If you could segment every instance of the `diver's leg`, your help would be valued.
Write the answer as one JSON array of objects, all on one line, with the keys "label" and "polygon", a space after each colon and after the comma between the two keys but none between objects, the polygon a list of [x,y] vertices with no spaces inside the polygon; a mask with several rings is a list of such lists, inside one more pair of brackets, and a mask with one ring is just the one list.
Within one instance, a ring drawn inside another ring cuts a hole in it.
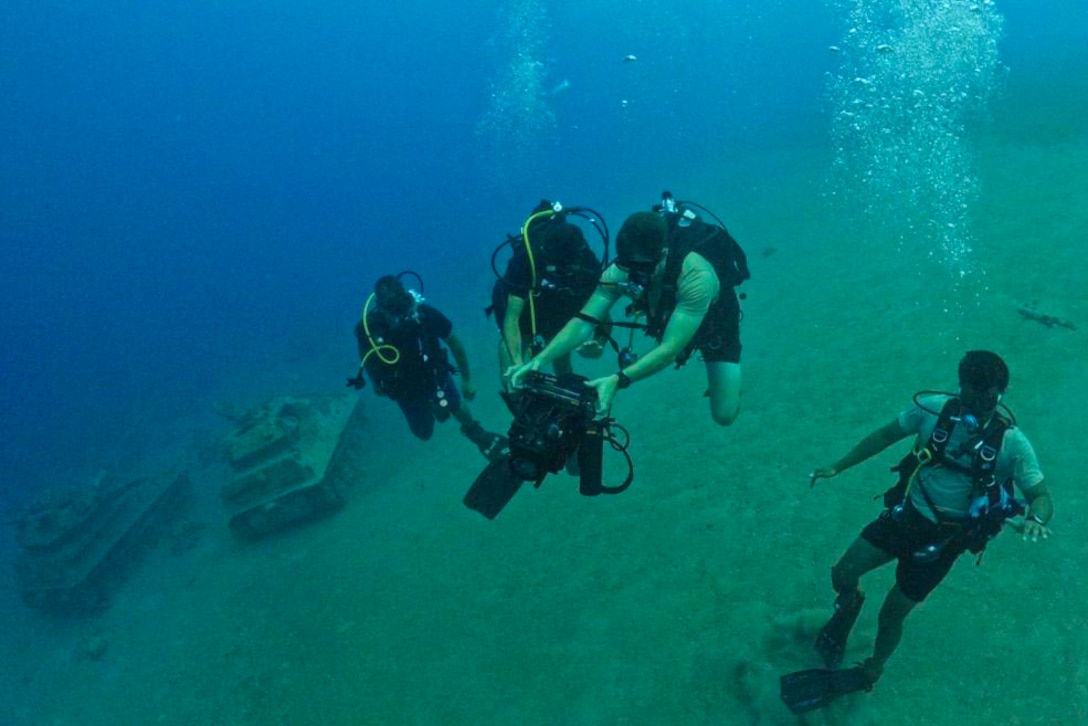
[{"label": "diver's leg", "polygon": [[429,440],[433,434],[435,419],[430,407],[430,403],[425,399],[411,398],[413,399],[400,399],[396,401],[403,413],[413,434],[421,440]]},{"label": "diver's leg", "polygon": [[496,435],[485,430],[480,423],[476,420],[465,402],[461,401],[459,407],[453,411],[453,416],[461,425],[460,432],[482,449],[491,444]]},{"label": "diver's leg", "polygon": [[718,424],[724,426],[730,426],[739,414],[741,391],[741,368],[739,363],[733,363],[722,361],[708,361],[706,365],[708,384],[708,392],[713,420]]},{"label": "diver's leg", "polygon": [[815,641],[815,647],[828,668],[837,668],[842,662],[850,633],[864,604],[864,595],[859,589],[860,576],[892,560],[892,555],[859,537],[852,544],[832,569],[832,584],[837,594],[832,615],[827,624],[822,628]]},{"label": "diver's leg", "polygon": [[461,433],[483,451],[493,442],[495,435],[486,431],[478,421],[474,419],[466,403],[461,402],[461,406],[453,412],[453,416],[461,425],[460,429]]},{"label": "diver's leg", "polygon": [[885,663],[895,651],[901,640],[904,620],[917,603],[906,595],[897,583],[889,591],[881,608],[878,619],[878,629],[873,656],[864,662],[863,667],[871,682],[875,682],[882,674]]},{"label": "diver's leg", "polygon": [[462,402],[459,408],[454,411],[453,414],[454,418],[464,427],[474,422],[474,418],[466,403]]},{"label": "diver's leg", "polygon": [[453,411],[453,416],[461,425],[461,433],[475,445],[487,459],[492,460],[504,456],[508,449],[506,437],[496,433],[485,430],[479,422],[474,419],[466,403],[461,401],[459,407]]},{"label": "diver's leg", "polygon": [[836,592],[840,594],[857,591],[860,579],[864,574],[885,564],[894,559],[893,555],[877,547],[862,537],[858,537],[850,546],[837,563],[832,567],[832,585]]},{"label": "diver's leg", "polygon": [[[896,649],[901,639],[904,620],[914,607],[928,596],[948,574],[964,549],[946,542],[936,559],[920,559],[910,556],[900,556],[896,571],[895,585],[886,596],[879,613],[877,634],[873,657],[864,662],[865,670],[874,682],[881,675],[885,663]],[[918,550],[923,543],[938,541],[944,536],[938,525],[931,523],[915,510],[908,506],[905,520],[910,528],[909,536],[903,539],[910,553]]]}]

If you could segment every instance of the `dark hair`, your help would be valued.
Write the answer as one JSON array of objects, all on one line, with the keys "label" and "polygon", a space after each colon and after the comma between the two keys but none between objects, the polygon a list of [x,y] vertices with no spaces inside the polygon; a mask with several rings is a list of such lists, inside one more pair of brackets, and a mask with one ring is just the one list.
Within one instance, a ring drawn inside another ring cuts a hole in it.
[{"label": "dark hair", "polygon": [[544,230],[543,241],[544,246],[556,262],[574,262],[585,245],[585,238],[581,229],[575,225],[564,221]]},{"label": "dark hair", "polygon": [[977,350],[968,352],[959,363],[958,371],[960,386],[980,390],[984,390],[994,387],[1003,393],[1008,388],[1010,376],[1009,370],[1002,358],[994,352]]},{"label": "dark hair", "polygon": [[375,302],[378,307],[398,315],[403,315],[410,309],[414,300],[398,277],[393,275],[385,275],[378,279],[375,285]]},{"label": "dark hair", "polygon": [[651,212],[636,212],[625,220],[616,238],[617,260],[621,262],[638,262],[657,261],[661,251],[666,245],[668,229],[664,219],[658,214]]}]

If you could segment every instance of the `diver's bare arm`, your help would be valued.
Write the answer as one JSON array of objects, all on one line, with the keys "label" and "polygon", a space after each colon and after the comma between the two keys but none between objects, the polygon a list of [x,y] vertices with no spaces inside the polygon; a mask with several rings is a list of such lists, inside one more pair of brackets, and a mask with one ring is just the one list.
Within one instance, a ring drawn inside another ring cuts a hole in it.
[{"label": "diver's bare arm", "polygon": [[[578,316],[570,320],[538,355],[532,361],[538,369],[544,365],[563,355],[571,352],[593,335],[596,325]],[[606,320],[616,298],[603,292],[598,288],[589,299],[581,311],[581,315],[597,320]]]},{"label": "diver's bare arm", "polygon": [[899,423],[898,418],[865,437],[846,455],[829,467],[832,471],[831,477],[862,462],[881,452],[893,444],[908,436],[909,432],[903,430]]},{"label": "diver's bare arm", "polygon": [[453,356],[461,376],[464,381],[471,381],[472,378],[467,355],[464,346],[454,334],[450,333],[444,340]]},{"label": "diver's bare arm", "polygon": [[625,368],[624,372],[633,382],[647,378],[668,367],[684,349],[692,339],[703,320],[703,316],[694,316],[677,309],[670,318],[661,342],[648,352],[641,356],[637,362]]},{"label": "diver's bare arm", "polygon": [[520,319],[525,307],[526,299],[508,294],[506,311],[502,323],[502,332],[504,345],[514,366],[521,366],[523,362],[523,344],[520,326]]}]

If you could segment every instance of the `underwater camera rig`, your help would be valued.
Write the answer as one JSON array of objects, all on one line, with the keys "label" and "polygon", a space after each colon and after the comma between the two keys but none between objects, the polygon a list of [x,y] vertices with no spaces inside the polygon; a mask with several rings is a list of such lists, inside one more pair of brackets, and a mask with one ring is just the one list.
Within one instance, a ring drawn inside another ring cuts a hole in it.
[{"label": "underwater camera rig", "polygon": [[[538,372],[526,373],[521,389],[501,394],[514,417],[508,433],[509,453],[493,461],[477,478],[464,499],[464,504],[492,520],[526,481],[532,481],[538,488],[549,473],[558,473],[576,462],[579,479],[579,492],[586,496],[621,493],[629,487],[634,477],[633,465],[627,450],[629,443],[627,431],[610,418],[596,419],[597,390],[586,385],[586,377],[567,374],[558,377]],[[603,485],[603,450],[606,442],[625,457],[629,473],[621,484],[610,486]],[[623,438],[617,438],[614,432],[620,432]]]}]

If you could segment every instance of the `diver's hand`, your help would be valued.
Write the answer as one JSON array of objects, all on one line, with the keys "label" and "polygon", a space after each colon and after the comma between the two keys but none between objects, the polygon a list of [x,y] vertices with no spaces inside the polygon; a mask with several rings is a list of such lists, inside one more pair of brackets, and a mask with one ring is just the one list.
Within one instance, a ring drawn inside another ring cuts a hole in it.
[{"label": "diver's hand", "polygon": [[461,388],[463,397],[467,400],[472,400],[475,398],[477,389],[473,379],[466,377],[462,378]]},{"label": "diver's hand", "polygon": [[814,487],[818,479],[825,478],[832,478],[840,472],[833,467],[817,467],[810,473],[810,488]]},{"label": "diver's hand", "polygon": [[1047,540],[1052,533],[1049,527],[1039,522],[1031,517],[1027,517],[1017,524],[1010,523],[1013,528],[1020,532],[1024,541],[1038,542],[1040,539]]},{"label": "diver's hand", "polygon": [[1040,539],[1047,540],[1051,534],[1051,530],[1045,525],[1037,522],[1031,519],[1025,520],[1022,536],[1023,541],[1038,542]]},{"label": "diver's hand", "polygon": [[532,359],[530,362],[520,367],[508,369],[509,385],[511,389],[516,389],[521,387],[522,378],[529,372],[535,372],[539,370],[541,366],[540,362],[536,359]]},{"label": "diver's hand", "polygon": [[586,382],[587,386],[597,389],[598,394],[597,409],[597,414],[602,415],[607,414],[611,407],[615,395],[618,389],[618,384],[619,380],[616,374]]},{"label": "diver's hand", "polygon": [[503,390],[509,392],[514,389],[511,383],[512,375],[523,366],[523,361],[519,360],[515,360],[501,372],[501,382]]}]

